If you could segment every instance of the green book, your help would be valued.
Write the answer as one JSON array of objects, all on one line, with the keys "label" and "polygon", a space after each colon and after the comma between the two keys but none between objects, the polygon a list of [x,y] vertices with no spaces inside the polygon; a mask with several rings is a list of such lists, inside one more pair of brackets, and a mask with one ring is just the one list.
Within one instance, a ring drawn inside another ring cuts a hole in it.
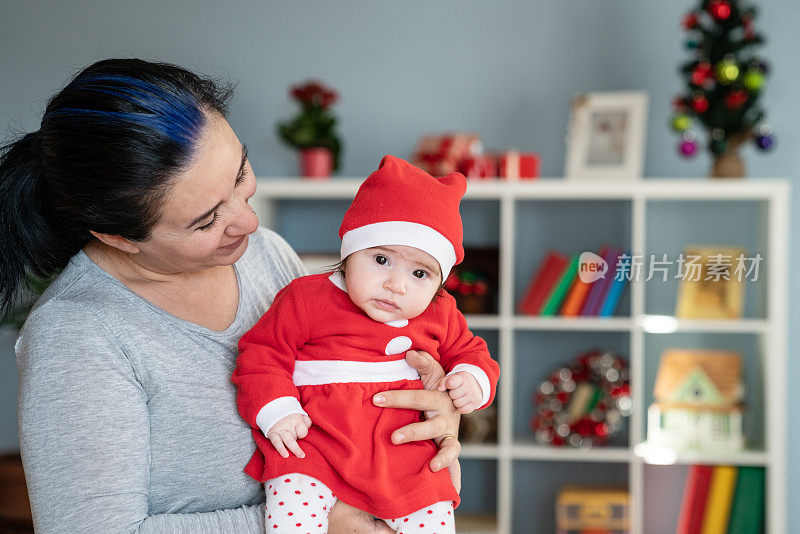
[{"label": "green book", "polygon": [[763,468],[743,466],[739,468],[727,532],[729,534],[760,534],[764,528],[765,488],[764,489],[765,473]]},{"label": "green book", "polygon": [[571,286],[577,274],[579,265],[579,254],[575,254],[571,259],[570,262],[564,270],[542,308],[540,315],[545,316],[552,316],[557,313]]}]

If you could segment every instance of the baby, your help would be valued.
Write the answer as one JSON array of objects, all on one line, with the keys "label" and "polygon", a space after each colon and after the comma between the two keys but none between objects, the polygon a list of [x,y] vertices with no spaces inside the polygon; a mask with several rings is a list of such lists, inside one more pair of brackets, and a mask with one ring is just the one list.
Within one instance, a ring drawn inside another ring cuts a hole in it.
[{"label": "baby", "polygon": [[267,313],[241,339],[233,381],[238,388],[237,404],[242,417],[252,426],[257,449],[244,471],[266,485],[266,531],[272,533],[326,533],[327,515],[337,498],[386,521],[396,532],[454,533],[453,510],[460,500],[446,469],[435,473],[427,465],[437,448],[432,440],[393,445],[389,437],[395,429],[422,420],[420,411],[375,407],[371,398],[379,392],[396,389],[424,389],[418,373],[405,360],[405,352],[411,349],[429,352],[448,373],[437,386],[448,392],[456,409],[464,414],[491,404],[500,372],[482,339],[471,334],[452,297],[441,288],[452,267],[464,259],[459,203],[466,189],[466,179],[457,172],[438,179],[398,158],[385,156],[378,169],[365,180],[344,217],[340,230],[342,262],[334,273],[299,277],[279,292]]}]

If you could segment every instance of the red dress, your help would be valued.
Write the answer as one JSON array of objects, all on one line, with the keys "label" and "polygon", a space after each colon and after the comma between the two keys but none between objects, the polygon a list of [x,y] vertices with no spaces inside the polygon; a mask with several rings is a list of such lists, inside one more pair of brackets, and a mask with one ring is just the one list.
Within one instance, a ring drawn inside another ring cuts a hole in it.
[{"label": "red dress", "polygon": [[[490,355],[484,341],[470,332],[451,295],[445,293],[416,318],[384,324],[370,319],[327,274],[297,278],[277,294],[271,308],[239,342],[239,355],[232,379],[238,388],[237,406],[244,419],[251,425],[257,448],[244,472],[260,481],[295,472],[307,474],[325,483],[341,501],[381,518],[399,518],[436,502],[452,500],[456,507],[460,500],[446,469],[433,473],[428,465],[437,448],[431,440],[394,445],[390,440],[391,433],[402,426],[424,419],[420,411],[377,407],[371,402],[375,393],[396,389],[424,389],[415,370],[405,363],[405,351],[411,348],[427,351],[448,371],[458,364],[477,365],[490,380],[489,405],[493,399],[500,370]],[[263,406],[280,397],[296,397],[313,422],[307,436],[297,442],[307,457],[282,458],[256,424],[256,417]]]}]

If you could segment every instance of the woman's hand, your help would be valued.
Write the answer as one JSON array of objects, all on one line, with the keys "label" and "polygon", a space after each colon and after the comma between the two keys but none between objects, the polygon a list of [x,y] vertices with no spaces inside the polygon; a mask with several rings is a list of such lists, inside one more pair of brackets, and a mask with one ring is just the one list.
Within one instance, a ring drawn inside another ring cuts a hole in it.
[{"label": "woman's hand", "polygon": [[328,529],[328,534],[391,534],[395,532],[385,522],[376,519],[369,514],[351,506],[337,499],[328,516],[328,520],[329,524]]},{"label": "woman's hand", "polygon": [[418,371],[427,390],[396,390],[379,393],[372,398],[376,406],[412,409],[425,412],[427,420],[402,427],[394,431],[391,438],[395,444],[432,439],[439,445],[439,450],[429,464],[432,471],[436,472],[446,467],[450,467],[450,474],[456,491],[460,492],[461,484],[460,467],[457,460],[462,448],[457,438],[460,416],[446,392],[432,391],[444,375],[444,371],[436,360],[424,351],[407,351],[406,361]]}]

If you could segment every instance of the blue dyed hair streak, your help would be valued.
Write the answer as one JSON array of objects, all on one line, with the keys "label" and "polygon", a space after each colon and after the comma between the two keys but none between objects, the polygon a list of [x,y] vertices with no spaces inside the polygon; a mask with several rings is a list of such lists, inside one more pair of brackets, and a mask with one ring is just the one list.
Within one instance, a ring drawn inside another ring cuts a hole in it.
[{"label": "blue dyed hair streak", "polygon": [[136,241],[147,240],[159,218],[165,197],[177,173],[190,164],[209,112],[227,116],[227,106],[233,93],[233,85],[206,78],[178,66],[135,59],[107,59],[85,68],[48,101],[38,132],[27,134],[0,147],[0,315],[7,311],[28,274],[44,279],[60,269],[92,238],[89,231],[117,235]]}]

